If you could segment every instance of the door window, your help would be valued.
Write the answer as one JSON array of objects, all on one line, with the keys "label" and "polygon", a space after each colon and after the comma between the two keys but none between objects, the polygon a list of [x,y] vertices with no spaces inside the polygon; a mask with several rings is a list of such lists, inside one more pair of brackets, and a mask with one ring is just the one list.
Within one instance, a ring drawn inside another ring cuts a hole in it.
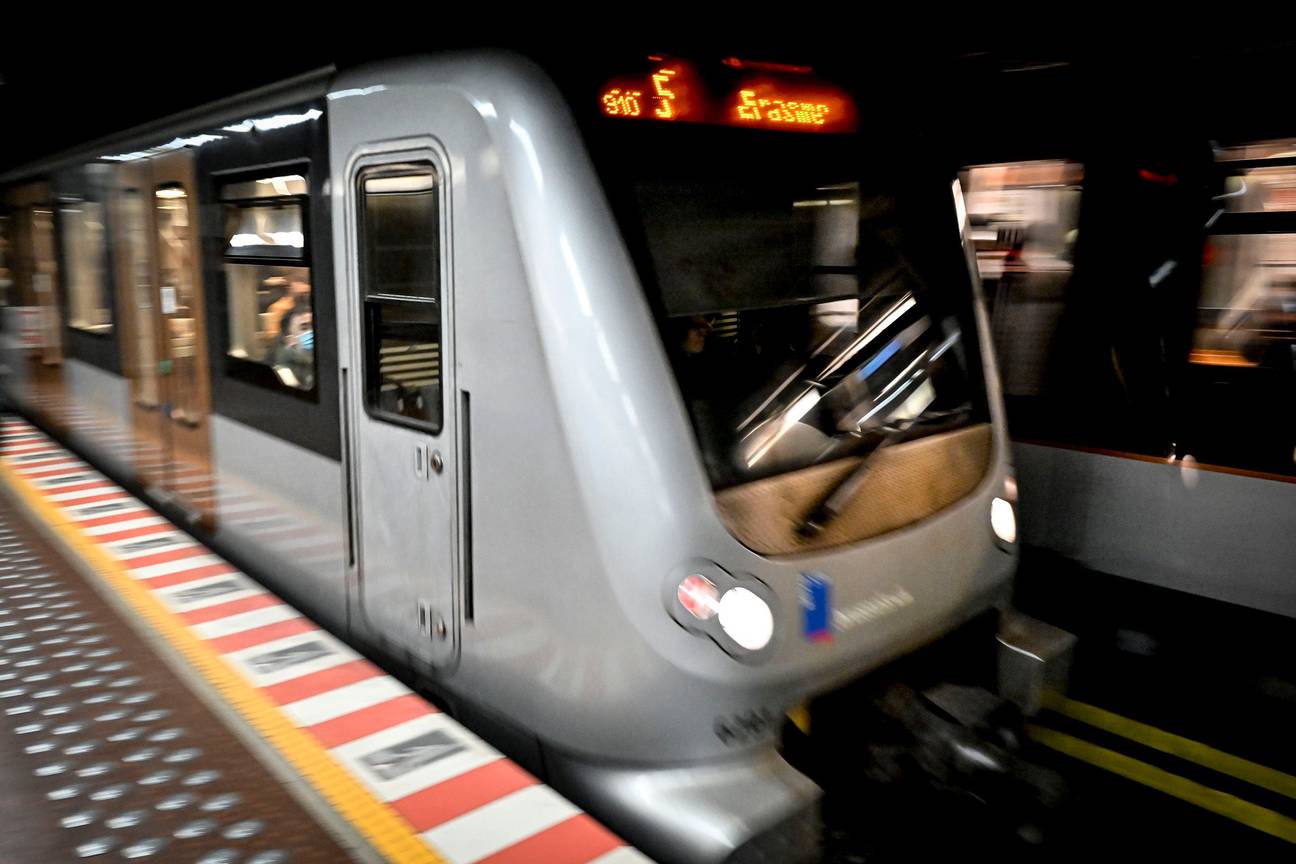
[{"label": "door window", "polygon": [[442,425],[440,227],[437,173],[428,162],[375,167],[362,172],[359,179],[361,272],[364,315],[365,401],[368,412],[376,417],[438,433]]}]

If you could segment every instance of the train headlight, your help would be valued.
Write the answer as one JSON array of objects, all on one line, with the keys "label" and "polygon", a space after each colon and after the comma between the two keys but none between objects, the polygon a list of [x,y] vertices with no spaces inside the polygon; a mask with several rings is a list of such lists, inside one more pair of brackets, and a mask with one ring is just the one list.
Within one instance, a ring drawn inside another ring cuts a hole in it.
[{"label": "train headlight", "polygon": [[667,612],[676,623],[693,635],[707,638],[732,658],[744,663],[761,663],[768,659],[777,636],[776,623],[778,596],[770,587],[750,573],[730,573],[712,561],[694,557],[672,569],[662,584],[662,601]]},{"label": "train headlight", "polygon": [[774,626],[773,615],[769,605],[755,593],[743,587],[732,587],[719,600],[718,619],[721,628],[727,636],[744,649],[757,652],[768,645],[773,635]]},{"label": "train headlight", "polygon": [[990,515],[991,527],[997,537],[1006,544],[1012,544],[1016,542],[1017,536],[1017,528],[1014,507],[1009,501],[996,496],[991,503]]}]

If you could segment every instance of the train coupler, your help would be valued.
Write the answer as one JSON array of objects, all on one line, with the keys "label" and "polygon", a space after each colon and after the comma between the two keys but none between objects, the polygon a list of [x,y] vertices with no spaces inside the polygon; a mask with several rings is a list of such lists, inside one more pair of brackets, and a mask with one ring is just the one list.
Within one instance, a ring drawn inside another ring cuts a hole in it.
[{"label": "train coupler", "polygon": [[997,635],[998,651],[998,692],[1028,716],[1033,716],[1055,699],[1065,695],[1077,637],[1069,632],[1012,610],[1001,617]]}]

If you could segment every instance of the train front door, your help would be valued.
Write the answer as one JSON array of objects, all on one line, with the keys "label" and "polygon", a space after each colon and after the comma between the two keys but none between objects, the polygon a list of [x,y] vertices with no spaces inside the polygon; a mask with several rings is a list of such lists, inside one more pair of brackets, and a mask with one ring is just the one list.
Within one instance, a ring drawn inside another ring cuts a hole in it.
[{"label": "train front door", "polygon": [[149,165],[145,162],[121,162],[116,168],[112,205],[117,234],[115,240],[120,330],[123,366],[130,388],[133,448],[130,457],[139,481],[148,488],[164,489],[170,456],[166,449],[166,420],[163,413],[160,359],[162,352],[162,329],[153,261],[153,212],[155,195]]},{"label": "train front door", "polygon": [[[151,211],[153,291],[136,284],[138,307],[135,318],[140,337],[136,346],[141,364],[148,359],[150,329],[157,373],[140,375],[134,392],[143,428],[159,430],[162,459],[150,463],[143,476],[152,482],[193,521],[214,528],[215,502],[210,453],[210,397],[202,273],[199,260],[198,215],[192,155],[182,150],[150,160],[146,202]],[[155,425],[149,414],[158,417]]]},{"label": "train front door", "polygon": [[[459,404],[455,398],[451,296],[444,212],[447,161],[431,149],[413,148],[368,154],[351,162],[343,221],[351,280],[342,294],[350,326],[347,375],[352,506],[360,612],[371,631],[431,665],[444,666],[456,656],[458,620],[455,610],[457,548]],[[333,127],[363,129],[367,124],[338,124]]]}]

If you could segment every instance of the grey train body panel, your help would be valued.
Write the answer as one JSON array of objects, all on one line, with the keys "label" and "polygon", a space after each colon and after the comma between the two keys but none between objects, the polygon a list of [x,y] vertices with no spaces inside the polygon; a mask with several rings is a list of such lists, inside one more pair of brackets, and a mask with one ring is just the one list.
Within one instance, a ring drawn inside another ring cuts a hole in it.
[{"label": "grey train body panel", "polygon": [[[339,376],[342,452],[340,463],[216,413],[210,421],[218,537],[315,617],[416,670],[438,689],[535,736],[556,786],[650,853],[665,860],[716,862],[759,833],[813,809],[819,790],[777,755],[777,721],[744,736],[718,734],[740,717],[778,718],[801,700],[849,681],[948,632],[984,610],[1006,606],[1017,555],[995,541],[988,515],[1010,472],[1003,411],[975,268],[970,277],[993,435],[989,468],[970,494],[922,521],[857,543],[795,556],[764,557],[742,545],[723,525],[691,424],[634,265],[565,98],[537,66],[509,53],[471,53],[379,63],[340,73],[327,85],[328,183],[332,243],[338,367],[317,374]],[[358,171],[389,162],[433,164],[440,189],[442,427],[436,432],[386,425],[365,410],[357,196]],[[701,557],[771,598],[776,632],[770,646],[744,662],[677,624],[664,604],[682,567]],[[831,579],[838,618],[831,643],[815,643],[801,636],[800,573]],[[117,380],[94,397],[124,434],[131,428],[123,378]],[[211,117],[193,116],[179,133],[249,115],[235,103]],[[8,394],[23,405],[24,386],[6,379]]]},{"label": "grey train body panel", "polygon": [[339,631],[346,629],[345,532],[341,466],[337,462],[218,414],[211,418],[213,469],[217,482],[216,496],[217,516],[221,536],[227,544],[272,573],[297,598],[308,598],[312,614],[329,628]]},{"label": "grey train body panel", "polygon": [[[72,358],[63,360],[63,368],[68,384],[68,390],[76,405],[98,420],[111,423],[117,418],[128,416],[129,408],[129,394],[126,381],[120,376]],[[114,450],[99,435],[78,435],[77,446],[93,456],[97,462],[117,470],[125,470],[127,466],[120,453]]]},{"label": "grey train body panel", "polygon": [[1296,559],[1296,507],[1290,483],[1192,467],[1181,463],[1158,463],[1045,445],[1016,443],[1015,450],[1023,497],[1019,513],[1023,541],[1057,553],[1090,569],[1296,618],[1296,583],[1291,565]]}]

